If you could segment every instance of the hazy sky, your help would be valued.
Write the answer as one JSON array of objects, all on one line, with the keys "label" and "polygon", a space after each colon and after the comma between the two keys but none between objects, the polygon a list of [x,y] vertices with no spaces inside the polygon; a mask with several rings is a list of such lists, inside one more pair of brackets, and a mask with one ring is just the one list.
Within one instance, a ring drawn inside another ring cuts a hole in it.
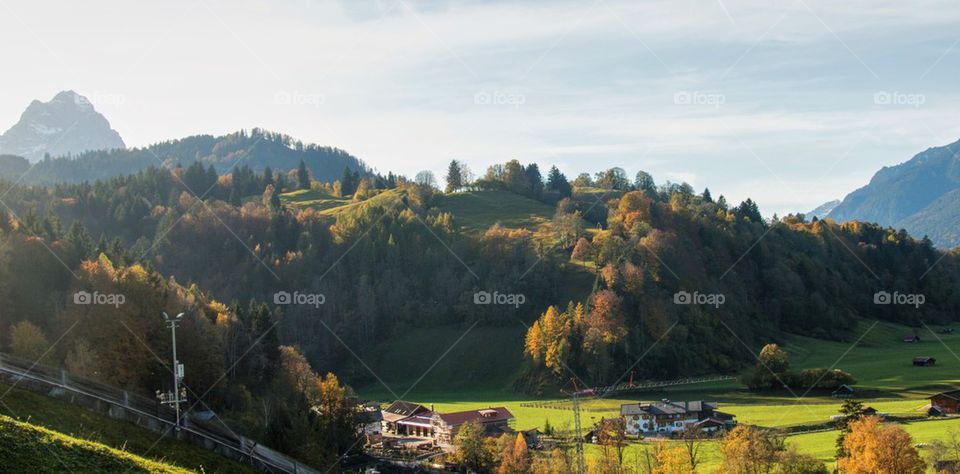
[{"label": "hazy sky", "polygon": [[440,176],[450,158],[464,159],[479,174],[489,163],[513,158],[558,166],[569,175],[614,166],[651,172],[657,181],[684,181],[737,201],[752,196],[766,213],[807,210],[865,184],[879,167],[899,163],[928,147],[947,144],[960,138],[957,80],[960,76],[960,10],[955,0],[901,2],[815,0],[523,1],[342,1],[53,2],[0,0],[0,48],[4,65],[0,93],[0,130],[11,126],[32,99],[48,100],[58,91],[71,88],[89,97],[131,147],[199,133],[219,134],[253,126],[280,131],[306,141],[345,148],[379,170],[409,174],[429,168]]}]

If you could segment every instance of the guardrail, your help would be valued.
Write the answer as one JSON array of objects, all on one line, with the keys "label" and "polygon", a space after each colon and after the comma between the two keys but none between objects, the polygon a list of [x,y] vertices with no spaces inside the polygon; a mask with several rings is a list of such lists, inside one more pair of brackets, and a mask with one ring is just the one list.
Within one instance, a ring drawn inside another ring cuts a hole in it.
[{"label": "guardrail", "polygon": [[54,397],[92,411],[97,411],[113,418],[123,419],[166,436],[172,433],[178,438],[233,459],[247,463],[260,470],[267,472],[313,474],[317,472],[296,460],[245,437],[237,435],[214,424],[187,417],[186,425],[175,431],[175,412],[169,407],[160,404],[154,399],[70,373],[64,369],[47,367],[0,352],[0,378],[17,387]]}]

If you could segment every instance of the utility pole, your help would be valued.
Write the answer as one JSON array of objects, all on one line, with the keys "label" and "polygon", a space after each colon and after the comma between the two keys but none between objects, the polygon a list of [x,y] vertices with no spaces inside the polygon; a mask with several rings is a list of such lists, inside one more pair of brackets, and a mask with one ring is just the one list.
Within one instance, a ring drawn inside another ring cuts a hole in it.
[{"label": "utility pole", "polygon": [[579,403],[579,395],[575,387],[572,397],[572,401],[574,414],[575,434],[576,438],[575,443],[575,447],[576,453],[578,474],[585,474],[585,464],[583,442],[581,428],[581,413]]},{"label": "utility pole", "polygon": [[159,390],[156,391],[156,395],[162,404],[174,405],[176,415],[176,425],[175,429],[179,432],[181,425],[181,415],[180,404],[186,402],[186,388],[180,388],[180,383],[184,376],[184,366],[178,361],[176,349],[176,331],[177,325],[184,315],[184,313],[180,313],[172,319],[164,312],[162,314],[165,321],[171,330],[172,340],[172,346],[174,382],[173,391],[164,393]]}]

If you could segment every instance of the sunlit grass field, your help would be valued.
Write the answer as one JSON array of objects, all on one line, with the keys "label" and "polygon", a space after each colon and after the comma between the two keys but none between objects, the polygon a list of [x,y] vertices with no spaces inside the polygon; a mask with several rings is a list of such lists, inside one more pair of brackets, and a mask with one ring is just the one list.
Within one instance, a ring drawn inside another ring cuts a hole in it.
[{"label": "sunlit grass field", "polygon": [[[912,344],[901,342],[905,336],[913,333],[913,329],[888,323],[862,322],[854,338],[859,343],[826,341],[797,336],[785,336],[783,345],[790,355],[792,368],[835,367],[851,373],[856,379],[857,399],[881,412],[896,415],[923,415],[929,395],[960,384],[960,361],[953,355],[960,352],[960,335],[940,335],[937,328],[918,330],[922,342]],[[736,415],[738,422],[770,428],[782,428],[800,424],[811,425],[825,422],[838,413],[841,402],[824,393],[806,394],[793,392],[761,393],[747,391],[739,382],[732,381],[587,400],[582,401],[582,424],[588,427],[605,417],[618,417],[620,404],[665,398],[676,400],[706,400],[719,402],[721,410]],[[573,414],[561,393],[540,398],[519,394],[511,390],[508,379],[517,374],[505,373],[498,383],[480,383],[481,387],[444,390],[427,374],[423,379],[430,387],[424,388],[397,380],[391,390],[407,399],[433,406],[436,411],[445,412],[474,409],[491,406],[505,406],[516,416],[514,428],[523,429],[543,426],[547,420],[555,428],[563,430],[572,428]],[[835,452],[836,430],[787,436],[787,442],[802,452],[814,455],[832,464]],[[919,444],[942,436],[951,428],[960,429],[960,418],[911,422],[903,425]],[[719,463],[719,444],[710,441],[704,448],[704,470],[708,472]],[[394,398],[384,387],[372,386],[360,392],[363,396],[387,402]],[[643,450],[651,448],[649,442],[631,445],[626,456],[627,461],[641,458]],[[935,367],[914,367],[911,359],[919,355],[937,357]],[[524,406],[531,403],[551,399],[560,401],[555,408]],[[596,454],[598,447],[589,444],[587,454]],[[449,381],[454,371],[452,365],[443,377]],[[490,360],[491,364],[506,363],[507,356],[502,361]]]}]

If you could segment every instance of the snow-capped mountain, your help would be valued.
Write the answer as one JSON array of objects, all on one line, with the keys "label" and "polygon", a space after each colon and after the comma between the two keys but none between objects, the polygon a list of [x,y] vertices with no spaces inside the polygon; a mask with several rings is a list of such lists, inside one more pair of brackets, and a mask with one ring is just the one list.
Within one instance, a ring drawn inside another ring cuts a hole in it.
[{"label": "snow-capped mountain", "polygon": [[106,118],[95,110],[89,100],[73,91],[64,91],[59,93],[49,102],[33,101],[22,114],[20,120],[0,137],[0,153],[22,156],[32,162],[40,161],[48,152],[51,156],[59,156],[93,150],[125,148],[125,144],[119,134],[111,128]]}]

